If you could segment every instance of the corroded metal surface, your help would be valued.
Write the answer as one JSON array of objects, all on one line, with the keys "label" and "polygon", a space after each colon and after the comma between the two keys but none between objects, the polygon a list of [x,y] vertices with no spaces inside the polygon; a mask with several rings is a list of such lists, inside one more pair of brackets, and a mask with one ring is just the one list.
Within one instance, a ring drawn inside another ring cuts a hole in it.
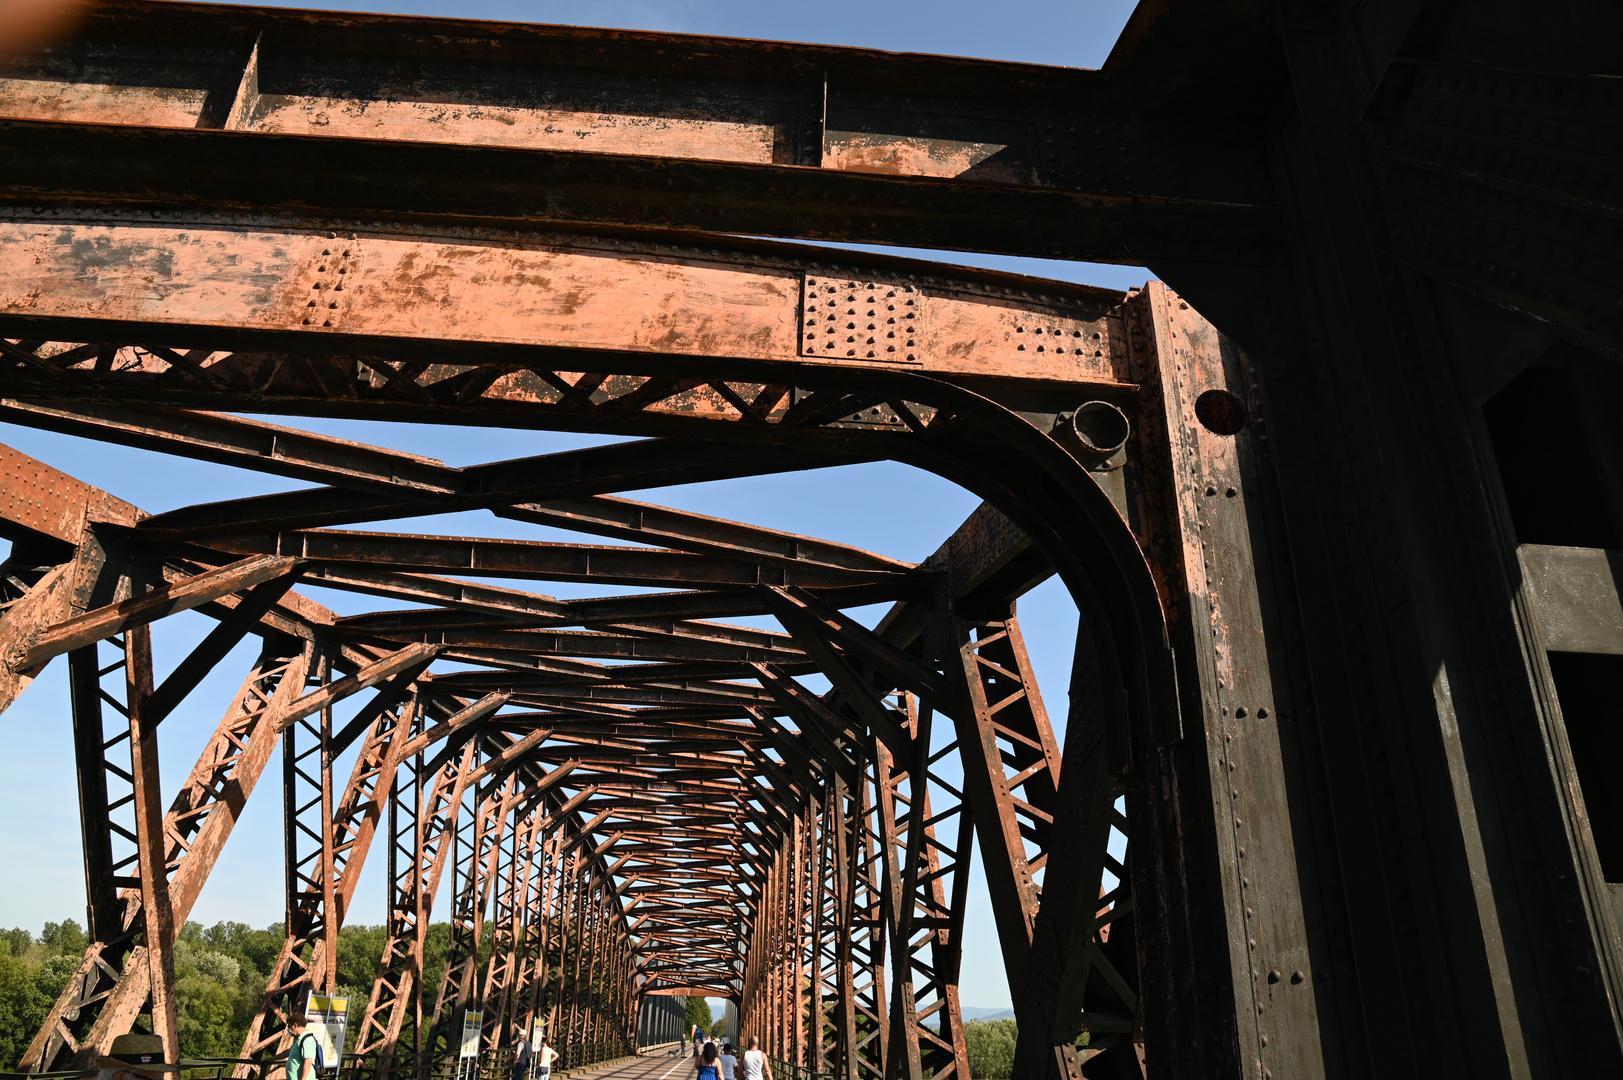
[{"label": "corroded metal surface", "polygon": [[[67,652],[92,944],[23,1061],[32,1071],[83,1064],[138,1023],[174,1042],[172,937],[280,742],[284,745],[288,931],[243,1055],[277,1054],[287,1013],[335,979],[335,941],[374,837],[386,838],[390,940],[361,1028],[373,1060],[427,1076],[475,1003],[497,1047],[544,1021],[570,1068],[624,1051],[646,1000],[694,993],[729,998],[774,1057],[846,1080],[967,1074],[958,972],[971,845],[977,843],[1020,1026],[1017,1076],[1609,1076],[1623,1068],[1623,813],[1608,787],[1623,457],[1604,406],[1619,392],[1615,13],[1575,9],[1533,32],[1493,4],[1141,5],[1101,71],[658,34],[110,0],[67,35],[0,60],[0,418],[324,486],[146,513],[1,447],[0,532],[14,545],[0,578],[0,705]],[[622,492],[885,459],[935,471],[987,502],[922,563],[623,497]],[[500,426],[637,437],[561,454],[460,467],[232,413]],[[1170,282],[1122,292],[752,238],[770,236],[1147,263]],[[156,800],[159,724],[248,633],[263,654],[167,815]],[[1035,684],[1014,602],[1057,574],[1081,614],[1063,736]],[[471,510],[619,544],[388,533],[384,522]],[[150,671],[150,627],[186,607],[220,623],[160,685]],[[452,960],[439,987],[422,986],[423,937],[437,890],[453,912]],[[299,581],[341,590],[358,606],[341,617],[297,592]],[[625,595],[555,599],[545,581],[611,585]],[[891,604],[872,630],[852,612]]]}]

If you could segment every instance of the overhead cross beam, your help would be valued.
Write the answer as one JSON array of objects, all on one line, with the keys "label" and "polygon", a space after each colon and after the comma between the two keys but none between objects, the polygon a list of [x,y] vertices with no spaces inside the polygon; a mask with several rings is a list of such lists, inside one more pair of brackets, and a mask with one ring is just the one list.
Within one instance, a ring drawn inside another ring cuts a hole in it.
[{"label": "overhead cross beam", "polygon": [[[135,184],[163,160],[165,184],[186,186],[190,197],[323,208],[331,212],[437,213],[520,221],[528,218],[999,251],[1131,263],[1148,237],[1231,247],[1254,244],[1271,221],[1243,167],[1249,142],[1232,118],[1126,107],[1167,95],[1154,82],[1082,70],[821,46],[694,38],[606,31],[444,21],[429,28],[411,20],[246,8],[201,9],[181,17],[152,3],[123,3],[100,7],[46,77],[73,82],[103,41],[120,41],[126,69],[97,67],[102,92],[85,104],[102,127],[92,135],[39,122],[57,118],[18,87],[7,102],[11,153],[30,167],[18,183],[67,187],[105,201],[131,197],[113,179]],[[80,166],[111,137],[131,171],[114,179]],[[308,162],[305,179],[283,178],[266,155],[274,142]],[[363,49],[376,70],[346,72],[328,58]],[[170,72],[163,86],[132,81],[138,66]],[[433,177],[486,177],[481,185],[437,184]],[[259,139],[222,139],[221,128],[262,134]],[[185,66],[174,63],[179,40],[191,46]],[[424,81],[419,66],[431,56],[437,76]],[[846,214],[850,205],[866,208],[860,228]],[[581,90],[590,84],[614,87],[606,97]],[[1227,167],[1195,168],[1193,157]]]}]

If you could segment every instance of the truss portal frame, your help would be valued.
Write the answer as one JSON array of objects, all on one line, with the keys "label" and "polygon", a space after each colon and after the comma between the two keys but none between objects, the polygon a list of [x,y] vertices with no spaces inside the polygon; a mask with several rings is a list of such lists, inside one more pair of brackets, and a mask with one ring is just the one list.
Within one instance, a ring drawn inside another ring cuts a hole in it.
[{"label": "truss portal frame", "polygon": [[[92,945],[22,1062],[30,1072],[82,1066],[135,1024],[175,1044],[172,940],[281,740],[287,835],[287,937],[243,1057],[277,1054],[286,1010],[332,980],[333,946],[371,842],[382,831],[391,887],[390,944],[362,1027],[368,1052],[431,1069],[463,1010],[479,1004],[496,1048],[541,1018],[571,1067],[623,1051],[650,996],[727,996],[774,1055],[851,1080],[964,1073],[956,978],[969,844],[983,860],[1020,1027],[1019,1076],[1606,1075],[1623,1068],[1623,918],[1608,885],[1550,661],[1576,609],[1594,633],[1578,650],[1623,653],[1609,615],[1535,584],[1595,551],[1521,552],[1481,405],[1528,365],[1595,363],[1620,355],[1614,133],[1617,16],[1594,11],[1534,35],[1487,3],[1143,7],[1101,72],[716,39],[112,0],[70,33],[0,63],[0,416],[10,422],[260,471],[321,487],[148,513],[4,447],[0,531],[14,544],[0,579],[0,706],[55,657],[68,657]],[[987,503],[923,563],[627,499],[645,488],[884,459],[935,471]],[[626,438],[582,451],[459,468],[232,413],[560,429]],[[763,235],[1148,263],[1167,279],[1131,294],[744,237]],[[260,656],[168,811],[158,801],[162,721],[248,633]],[[1049,721],[1019,634],[1017,598],[1058,574],[1081,613],[1064,731]],[[387,533],[387,521],[476,508],[594,539],[571,544]],[[161,683],[151,670],[151,624],[188,608],[219,623]],[[422,986],[421,938],[448,866],[456,959],[439,988]],[[412,608],[336,614],[297,592],[299,581]],[[529,582],[619,585],[626,595],[559,601]],[[364,692],[360,714],[334,732],[333,705]],[[874,628],[844,612],[892,604]]]}]

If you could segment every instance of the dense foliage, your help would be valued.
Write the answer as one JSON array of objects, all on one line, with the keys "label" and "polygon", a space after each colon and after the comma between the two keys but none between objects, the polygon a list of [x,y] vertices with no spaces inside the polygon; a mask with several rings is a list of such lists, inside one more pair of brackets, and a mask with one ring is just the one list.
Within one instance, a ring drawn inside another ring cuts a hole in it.
[{"label": "dense foliage", "polygon": [[964,1026],[971,1076],[978,1080],[1007,1080],[1011,1076],[1017,1036],[1017,1025],[1014,1019],[970,1020]]},{"label": "dense foliage", "polygon": [[[240,923],[219,923],[209,929],[189,921],[178,936],[175,951],[177,1016],[182,1052],[185,1057],[236,1057],[241,1051],[249,1023],[261,1003],[266,978],[285,939],[281,923],[259,930]],[[85,932],[74,920],[46,924],[38,939],[24,929],[0,930],[0,1069],[13,1069],[54,1002],[82,960],[87,943]],[[386,935],[384,926],[349,926],[340,931],[336,993],[350,995],[357,1023],[375,978]],[[444,966],[450,928],[444,923],[429,926],[424,959],[425,1010],[431,1011]],[[349,1033],[351,1050],[358,1024],[352,1023]]]},{"label": "dense foliage", "polygon": [[714,1024],[714,1020],[711,1008],[707,999],[703,997],[687,997],[686,1002],[686,1031],[685,1038],[690,1035],[694,1026],[698,1026],[703,1032],[709,1032]]}]

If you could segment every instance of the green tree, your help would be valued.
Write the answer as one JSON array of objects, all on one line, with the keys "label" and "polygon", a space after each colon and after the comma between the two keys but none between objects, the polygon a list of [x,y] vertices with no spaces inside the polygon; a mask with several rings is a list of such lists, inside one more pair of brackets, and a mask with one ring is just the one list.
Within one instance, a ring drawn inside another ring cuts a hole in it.
[{"label": "green tree", "polygon": [[703,1031],[708,1031],[714,1022],[711,1008],[707,999],[703,997],[686,997],[686,1021],[689,1031],[696,1025]]},{"label": "green tree", "polygon": [[51,1003],[40,991],[36,982],[36,974],[23,960],[11,955],[0,955],[0,1068],[13,1069],[27,1048],[32,1037],[44,1020]]},{"label": "green tree", "polygon": [[82,959],[89,942],[84,930],[74,919],[67,919],[60,923],[46,922],[40,937],[40,943],[44,945],[52,956],[71,956],[77,961]]},{"label": "green tree", "polygon": [[347,986],[370,988],[377,977],[378,967],[387,937],[386,926],[345,926],[339,936],[337,981]]},{"label": "green tree", "polygon": [[[183,1056],[194,1058],[237,1057],[249,1026],[262,1001],[266,980],[283,946],[286,931],[280,923],[259,930],[238,922],[220,922],[209,928],[190,921],[178,933],[175,948],[177,1019]],[[23,929],[0,930],[0,1070],[14,1067],[83,958],[87,936],[77,921],[47,922],[38,938]],[[350,1050],[358,1033],[358,1023],[376,974],[386,935],[385,926],[350,926],[339,932],[337,993],[350,996],[355,1013],[349,1032]],[[450,938],[448,923],[430,925],[425,950],[424,996],[429,1009],[438,990]],[[302,1008],[304,1001],[289,1003]]]},{"label": "green tree", "polygon": [[22,958],[35,943],[31,933],[27,930],[20,928],[14,928],[9,930],[0,930],[0,954],[18,958]]},{"label": "green tree", "polygon": [[999,1019],[986,1021],[974,1020],[963,1025],[971,1075],[978,1080],[1007,1080],[1011,1077],[1017,1034],[1017,1025],[1014,1019]]},{"label": "green tree", "polygon": [[194,968],[183,977],[177,965],[176,995],[177,1011],[177,1025],[183,1055],[190,1057],[236,1057],[240,1052],[245,1031],[239,1031],[237,1025],[239,987],[234,984],[228,986],[207,975],[196,973]]},{"label": "green tree", "polygon": [[220,922],[205,930],[196,923],[188,923],[186,932],[182,935],[211,950],[225,954],[237,960],[245,974],[268,975],[284,943],[285,930],[282,924],[274,924],[264,929],[255,929],[239,922]]},{"label": "green tree", "polygon": [[425,1019],[425,1028],[429,1022],[436,997],[443,978],[450,942],[451,928],[449,923],[431,923],[425,936],[423,962],[423,984]]},{"label": "green tree", "polygon": [[709,1029],[709,1034],[719,1040],[724,1034],[725,1022],[725,1018],[715,1020],[713,1025]]},{"label": "green tree", "polygon": [[35,985],[40,994],[49,1002],[53,1003],[66,987],[70,979],[81,963],[81,958],[68,955],[59,955],[47,960],[35,974]]}]

